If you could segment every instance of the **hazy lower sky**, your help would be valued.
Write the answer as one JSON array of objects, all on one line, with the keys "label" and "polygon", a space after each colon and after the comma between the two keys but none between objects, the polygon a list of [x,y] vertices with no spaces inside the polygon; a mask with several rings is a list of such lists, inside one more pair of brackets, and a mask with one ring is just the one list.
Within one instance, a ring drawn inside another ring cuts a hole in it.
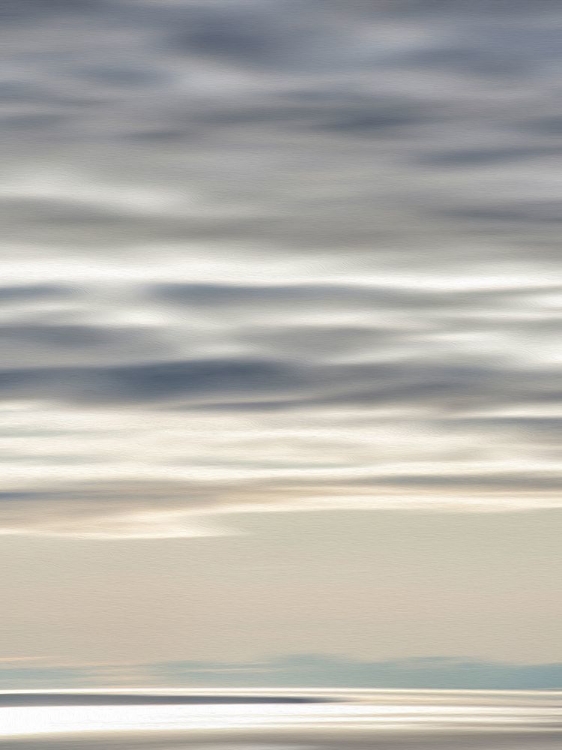
[{"label": "hazy lower sky", "polygon": [[515,663],[562,661],[556,625],[561,615],[560,381],[560,202],[562,11],[552,0],[7,0],[0,8],[4,58],[0,76],[2,148],[0,290],[0,553],[1,565],[0,664],[127,664],[198,659],[211,663],[251,662],[311,652],[359,660],[453,657]]},{"label": "hazy lower sky", "polygon": [[45,662],[109,664],[182,660],[252,662],[288,654],[322,653],[368,660],[439,656],[526,663],[562,661],[560,637],[562,556],[560,512],[497,514],[437,514],[390,511],[335,511],[311,514],[255,514],[234,516],[231,523],[246,534],[212,539],[104,542],[6,539],[0,558],[3,575],[0,600],[11,605],[3,610],[4,638],[17,653],[48,657]]}]

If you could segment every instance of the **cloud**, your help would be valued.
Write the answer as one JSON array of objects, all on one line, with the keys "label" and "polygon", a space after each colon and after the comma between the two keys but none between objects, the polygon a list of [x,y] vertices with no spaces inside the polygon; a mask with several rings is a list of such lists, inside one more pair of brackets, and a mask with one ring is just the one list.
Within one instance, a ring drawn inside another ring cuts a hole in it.
[{"label": "cloud", "polygon": [[554,115],[532,120],[528,123],[528,129],[536,132],[542,135],[549,135],[558,136],[562,131],[562,116]]},{"label": "cloud", "polygon": [[51,299],[63,298],[72,294],[71,290],[63,286],[51,285],[31,285],[27,286],[21,285],[22,286],[0,287],[0,305],[12,304],[22,302],[39,302],[40,304],[45,300]]},{"label": "cloud", "polygon": [[32,534],[46,536],[62,536],[92,539],[154,539],[172,537],[199,537],[231,535],[237,532],[212,518],[217,499],[210,488],[190,483],[163,482],[158,485],[148,482],[117,482],[113,483],[99,482],[72,486],[57,486],[26,492],[1,493],[0,498],[0,525],[2,534]]},{"label": "cloud", "polygon": [[57,0],[23,0],[8,0],[3,5],[0,16],[4,23],[16,23],[27,22],[36,23],[44,18],[72,15],[78,15],[95,10],[97,6],[108,6],[105,2],[98,3],[91,0]]},{"label": "cloud", "polygon": [[393,475],[380,470],[379,474],[354,476],[349,472],[332,470],[301,472],[294,469],[277,474],[240,478],[201,477],[197,482],[186,478],[152,480],[145,478],[51,484],[17,492],[0,493],[0,534],[75,537],[86,539],[140,539],[217,537],[244,533],[244,515],[249,513],[308,512],[343,509],[368,509],[433,512],[518,512],[560,507],[560,491],[562,480],[560,474],[508,471],[502,473]]},{"label": "cloud", "polygon": [[[302,24],[296,24],[284,13],[276,13],[271,3],[262,4],[253,3],[245,7],[243,3],[231,9],[224,5],[216,9],[210,8],[206,10],[199,8],[187,15],[184,28],[176,30],[169,39],[170,44],[190,54],[196,53],[226,60],[235,64],[263,66],[274,68],[299,65],[293,56],[302,54],[312,40],[306,38],[307,28]],[[306,10],[301,16],[307,17]]]},{"label": "cloud", "polygon": [[549,201],[548,202],[526,203],[519,202],[514,204],[491,206],[487,203],[485,206],[455,210],[450,213],[455,216],[468,219],[523,223],[535,222],[539,224],[558,223],[561,217],[556,211],[556,205]]},{"label": "cloud", "polygon": [[[2,416],[13,435],[3,466],[5,498],[12,497],[2,528],[41,533],[145,534],[149,509],[158,534],[208,533],[194,522],[203,508],[238,509],[261,496],[264,507],[284,509],[329,503],[442,507],[549,507],[556,501],[557,338],[560,317],[558,177],[551,158],[558,153],[559,12],[551,2],[439,2],[427,0],[288,2],[170,0],[26,1],[3,4],[4,45],[13,62],[1,75],[4,176],[0,192],[3,239],[0,298],[0,396]],[[366,497],[362,481],[378,486],[376,496]],[[136,497],[124,489],[139,480]],[[90,493],[106,498],[98,509]]]},{"label": "cloud", "polygon": [[[260,401],[285,401],[303,406],[342,405],[423,405],[443,412],[468,409],[556,402],[560,396],[559,381],[555,376],[535,369],[489,367],[473,364],[464,365],[427,363],[422,359],[412,359],[405,365],[394,363],[369,363],[309,365],[273,360],[229,357],[103,367],[60,367],[0,370],[0,392],[7,398],[40,398],[82,403],[117,403],[128,404],[168,402],[184,405],[220,407],[238,402],[259,405]],[[81,346],[87,347],[87,340],[81,339]]]},{"label": "cloud", "polygon": [[0,391],[4,386],[9,394],[33,396],[83,402],[112,402],[133,403],[185,399],[204,400],[257,398],[260,394],[281,396],[299,383],[299,372],[280,363],[239,359],[218,359],[171,362],[102,368],[62,368],[18,370],[0,372]]},{"label": "cloud", "polygon": [[259,511],[322,510],[336,507],[498,511],[557,507],[556,414],[551,411],[560,388],[555,373],[541,362],[542,343],[558,333],[554,312],[559,288],[549,283],[476,286],[458,291],[421,286],[326,283],[221,284],[184,283],[121,287],[8,287],[4,296],[14,304],[0,330],[5,362],[0,374],[0,392],[11,448],[5,459],[5,499],[0,524],[6,533],[60,534],[103,538],[219,535],[237,530],[238,523],[223,525],[218,515]]},{"label": "cloud", "polygon": [[[146,328],[129,326],[121,328],[111,325],[101,326],[64,324],[42,325],[33,320],[22,323],[9,325],[0,325],[0,346],[9,369],[19,371],[22,385],[30,380],[42,379],[45,384],[50,375],[55,379],[65,371],[58,369],[66,363],[70,367],[78,362],[82,367],[90,365],[95,367],[106,361],[111,365],[129,361],[135,362],[174,351],[163,338],[159,338],[157,333]],[[66,377],[69,385],[76,376],[70,368]],[[42,366],[54,368],[54,372],[42,370]],[[21,367],[31,368],[27,373]]]},{"label": "cloud", "polygon": [[421,157],[421,163],[454,167],[464,167],[468,169],[480,168],[490,165],[528,160],[536,158],[542,158],[547,159],[558,154],[560,150],[555,146],[530,146],[521,145],[509,147],[502,147],[498,145],[496,148],[440,151]]}]

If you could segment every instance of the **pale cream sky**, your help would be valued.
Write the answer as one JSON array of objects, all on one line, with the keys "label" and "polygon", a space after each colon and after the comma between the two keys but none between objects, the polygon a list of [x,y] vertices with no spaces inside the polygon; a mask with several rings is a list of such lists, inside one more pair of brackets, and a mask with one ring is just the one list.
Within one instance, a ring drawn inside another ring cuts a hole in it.
[{"label": "pale cream sky", "polygon": [[56,663],[130,663],[184,660],[252,662],[290,653],[323,653],[372,660],[425,656],[456,656],[476,659],[534,663],[562,660],[560,637],[562,560],[560,511],[504,514],[444,514],[408,512],[339,512],[238,515],[229,519],[244,535],[220,538],[101,542],[70,540],[4,538],[0,554],[1,639],[8,657],[44,656]]}]

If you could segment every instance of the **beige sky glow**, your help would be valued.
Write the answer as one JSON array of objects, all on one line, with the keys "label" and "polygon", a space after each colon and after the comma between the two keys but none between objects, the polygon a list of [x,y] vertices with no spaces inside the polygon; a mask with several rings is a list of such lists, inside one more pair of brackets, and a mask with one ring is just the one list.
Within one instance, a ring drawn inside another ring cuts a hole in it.
[{"label": "beige sky glow", "polygon": [[3,640],[11,644],[12,653],[59,660],[63,663],[131,663],[180,660],[257,662],[283,653],[330,653],[370,660],[439,655],[527,663],[562,660],[558,624],[562,615],[559,588],[562,566],[560,510],[504,515],[479,515],[342,511],[305,514],[248,515],[229,518],[244,535],[212,539],[93,542],[12,538],[4,541],[0,562],[5,573],[1,583]]}]

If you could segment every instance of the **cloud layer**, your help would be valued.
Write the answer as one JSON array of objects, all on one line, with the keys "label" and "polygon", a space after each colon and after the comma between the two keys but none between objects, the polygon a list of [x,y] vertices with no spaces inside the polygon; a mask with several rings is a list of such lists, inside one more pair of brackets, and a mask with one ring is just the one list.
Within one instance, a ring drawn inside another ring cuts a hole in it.
[{"label": "cloud layer", "polygon": [[52,2],[6,2],[0,12],[8,60],[1,77],[4,175],[0,191],[3,226],[0,297],[0,395],[5,445],[0,525],[3,532],[103,536],[186,536],[229,532],[215,516],[252,509],[287,510],[333,507],[425,507],[432,509],[514,510],[560,506],[556,438],[560,428],[558,354],[562,281],[557,273],[560,186],[556,157],[560,152],[560,11],[550,2],[311,1],[127,0]]}]

